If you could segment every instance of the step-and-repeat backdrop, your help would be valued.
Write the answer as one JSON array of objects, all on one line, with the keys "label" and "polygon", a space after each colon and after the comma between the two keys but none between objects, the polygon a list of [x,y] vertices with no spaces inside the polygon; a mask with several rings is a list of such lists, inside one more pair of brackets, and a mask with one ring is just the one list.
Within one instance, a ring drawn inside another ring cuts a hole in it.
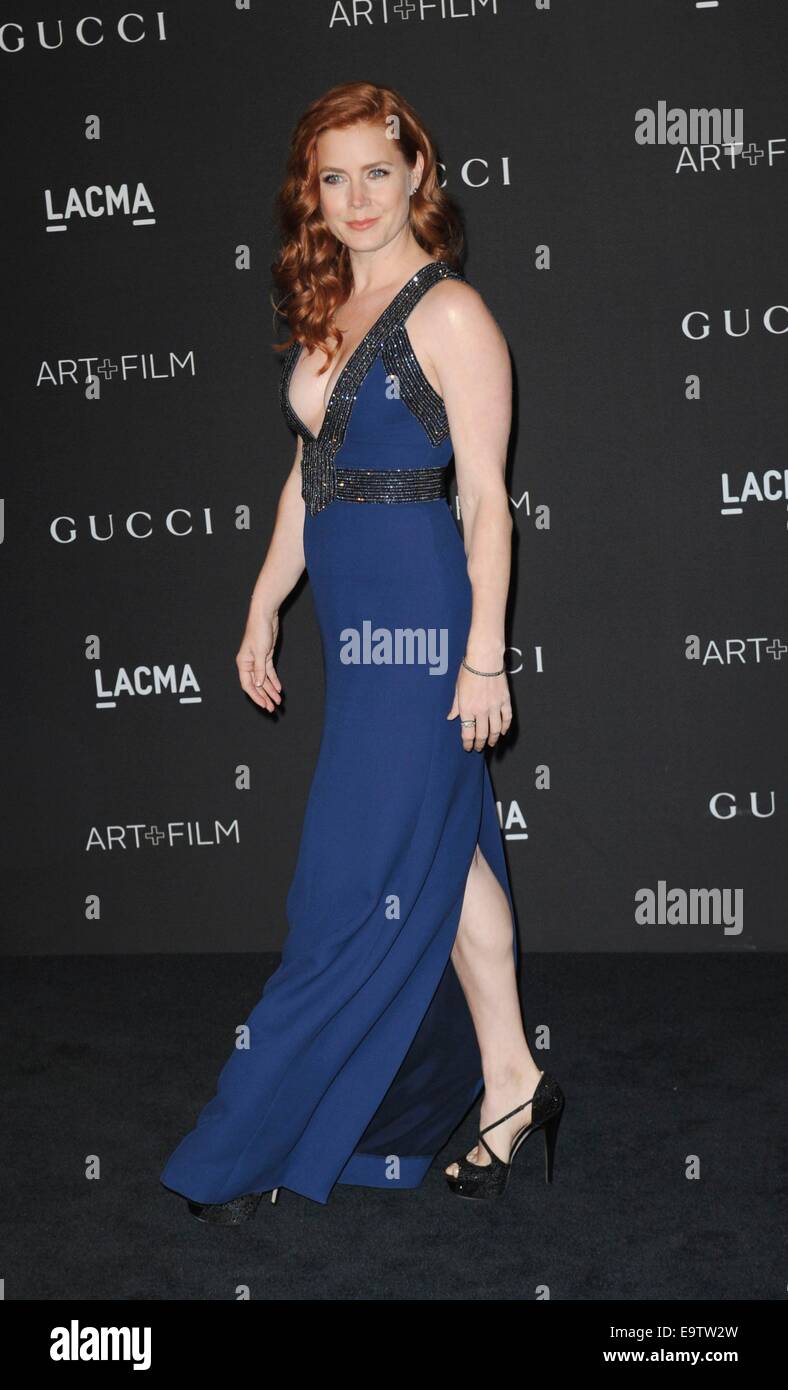
[{"label": "step-and-repeat backdrop", "polygon": [[278,407],[270,269],[277,242],[274,200],[292,127],[305,105],[337,82],[361,78],[395,86],[416,108],[439,144],[443,181],[466,220],[468,280],[482,293],[510,343],[516,382],[508,487],[516,530],[507,658],[517,724],[489,758],[525,949],[593,951],[784,948],[786,769],[785,765],[788,282],[785,263],[788,142],[785,78],[788,11],[781,0],[236,0],[168,0],[167,4],[4,0],[0,22],[0,65],[11,121],[5,140],[5,383],[2,563],[5,742],[5,951],[28,953],[277,950],[286,936],[285,904],[323,721],[323,661],[307,579],[284,606],[277,664],[286,700],[275,720],[252,705],[239,687],[234,660],[295,445]]}]

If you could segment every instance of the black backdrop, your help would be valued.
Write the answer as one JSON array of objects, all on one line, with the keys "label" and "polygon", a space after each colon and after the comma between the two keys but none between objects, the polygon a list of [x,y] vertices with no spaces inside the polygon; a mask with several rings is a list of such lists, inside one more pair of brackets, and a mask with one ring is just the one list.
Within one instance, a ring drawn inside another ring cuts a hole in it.
[{"label": "black backdrop", "polygon": [[[466,218],[469,280],[481,291],[511,344],[517,391],[508,483],[516,524],[508,655],[517,724],[490,759],[525,950],[748,950],[784,947],[786,407],[786,168],[785,58],[788,18],[784,0],[595,0],[447,0],[442,4],[173,0],[164,5],[3,4],[0,59],[13,135],[5,137],[6,322],[3,575],[7,825],[4,950],[31,953],[275,950],[286,935],[284,908],[322,721],[322,662],[308,582],[285,605],[278,663],[286,705],[274,721],[241,694],[233,661],[295,443],[278,411],[269,268],[277,240],[272,205],[293,123],[306,104],[335,82],[363,77],[395,86],[415,105],[438,141],[447,184]],[[743,151],[636,142],[637,110],[668,107],[742,109]],[[744,927],[638,925],[634,894],[658,886],[743,890]],[[144,693],[144,670],[159,666],[178,686]],[[68,208],[95,184],[93,217]],[[109,216],[105,187],[132,198]]]}]

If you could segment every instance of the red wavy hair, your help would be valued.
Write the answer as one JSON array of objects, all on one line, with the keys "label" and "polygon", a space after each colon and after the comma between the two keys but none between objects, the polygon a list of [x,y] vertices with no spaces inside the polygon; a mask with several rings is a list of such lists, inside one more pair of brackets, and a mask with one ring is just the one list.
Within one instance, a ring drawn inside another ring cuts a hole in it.
[{"label": "red wavy hair", "polygon": [[[435,146],[422,121],[407,101],[393,89],[360,80],[336,85],[308,106],[296,124],[291,139],[285,176],[276,197],[282,244],[271,270],[280,298],[274,313],[287,321],[292,334],[287,342],[272,345],[282,352],[296,340],[304,343],[308,351],[319,345],[330,357],[319,374],[323,373],[341,347],[342,334],[333,321],[338,308],[349,298],[353,284],[348,248],[328,228],[321,213],[317,169],[317,140],[322,131],[368,122],[385,126],[391,117],[397,118],[399,135],[396,141],[408,166],[413,169],[418,151],[422,152],[424,165],[419,187],[410,199],[410,226],[415,239],[429,254],[459,270],[464,244],[460,216],[438,182]],[[336,339],[336,348],[328,349],[328,338]]]}]

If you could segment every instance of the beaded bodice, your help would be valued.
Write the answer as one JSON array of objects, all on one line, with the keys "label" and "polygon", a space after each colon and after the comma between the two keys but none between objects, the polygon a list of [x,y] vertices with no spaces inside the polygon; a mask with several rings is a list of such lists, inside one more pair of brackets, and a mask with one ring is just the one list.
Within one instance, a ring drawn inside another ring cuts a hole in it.
[{"label": "beaded bodice", "polygon": [[324,418],[316,436],[307,428],[292,408],[288,387],[303,345],[295,341],[283,356],[280,381],[280,403],[289,426],[302,438],[302,493],[308,513],[315,515],[340,495],[347,479],[337,478],[338,458],[341,473],[362,470],[370,474],[395,462],[395,471],[410,475],[406,481],[415,489],[417,474],[432,473],[452,455],[448,421],[443,400],[428,381],[414,353],[405,322],[418,300],[439,279],[464,277],[443,261],[434,261],[422,267],[405,283],[349,356],[332,389]]}]

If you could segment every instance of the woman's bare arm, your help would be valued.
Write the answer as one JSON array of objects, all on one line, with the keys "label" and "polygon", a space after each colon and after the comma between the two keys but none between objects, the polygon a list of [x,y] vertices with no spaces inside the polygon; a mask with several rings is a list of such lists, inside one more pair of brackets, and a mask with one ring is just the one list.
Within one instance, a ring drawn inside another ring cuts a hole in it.
[{"label": "woman's bare arm", "polygon": [[298,437],[293,465],[280,494],[274,526],[265,559],[252,592],[245,631],[236,660],[241,686],[254,702],[270,712],[281,702],[281,684],[275,670],[273,656],[279,629],[278,612],[281,604],[297,583],[305,568],[303,537],[305,507],[301,492],[301,474],[302,440]]},{"label": "woman's bare arm", "polygon": [[[425,309],[413,342],[428,344],[419,356],[439,381],[451,432],[469,578],[473,589],[472,616],[464,655],[470,665],[481,671],[497,671],[504,665],[506,604],[510,581],[512,520],[505,480],[507,448],[511,425],[511,366],[506,340],[479,293],[466,283],[448,280],[421,301]],[[476,718],[476,729],[461,728],[464,747],[480,749],[508,731],[513,714],[506,677],[475,676],[461,666],[454,703],[447,717]]]}]

